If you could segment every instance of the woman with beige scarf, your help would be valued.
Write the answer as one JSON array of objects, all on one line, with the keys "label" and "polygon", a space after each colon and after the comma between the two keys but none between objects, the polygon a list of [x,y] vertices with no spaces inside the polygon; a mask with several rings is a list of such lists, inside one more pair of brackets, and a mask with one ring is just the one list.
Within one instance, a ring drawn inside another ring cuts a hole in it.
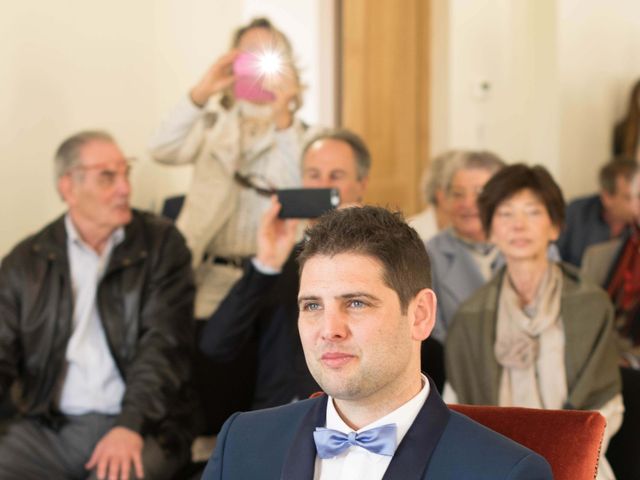
[{"label": "woman with beige scarf", "polygon": [[[613,312],[606,293],[596,286],[583,280],[571,266],[548,260],[547,245],[557,239],[564,217],[564,201],[560,189],[545,168],[517,164],[504,168],[487,183],[478,201],[483,228],[505,258],[506,266],[488,283],[463,304],[455,315],[447,339],[445,350],[447,381],[444,400],[461,403],[553,409],[598,409],[608,420],[601,452],[606,452],[608,440],[619,428],[624,410],[612,328]],[[597,478],[602,479],[615,478],[603,456]]]}]

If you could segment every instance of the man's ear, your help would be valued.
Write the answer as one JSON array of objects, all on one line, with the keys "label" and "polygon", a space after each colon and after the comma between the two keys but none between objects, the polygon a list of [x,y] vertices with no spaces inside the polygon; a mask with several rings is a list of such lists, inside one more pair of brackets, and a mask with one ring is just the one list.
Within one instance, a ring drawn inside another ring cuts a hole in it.
[{"label": "man's ear", "polygon": [[58,179],[57,184],[57,188],[60,195],[62,199],[65,203],[70,204],[73,202],[74,195],[73,188],[73,182],[70,175],[63,175]]},{"label": "man's ear", "polygon": [[369,179],[368,175],[367,177],[364,177],[358,181],[360,185],[360,196],[358,200],[359,203],[363,203],[363,198],[366,192],[368,184]]},{"label": "man's ear", "polygon": [[422,341],[429,337],[435,325],[436,317],[437,299],[433,290],[426,288],[419,292],[410,303],[408,311],[411,321],[412,336],[414,340]]}]

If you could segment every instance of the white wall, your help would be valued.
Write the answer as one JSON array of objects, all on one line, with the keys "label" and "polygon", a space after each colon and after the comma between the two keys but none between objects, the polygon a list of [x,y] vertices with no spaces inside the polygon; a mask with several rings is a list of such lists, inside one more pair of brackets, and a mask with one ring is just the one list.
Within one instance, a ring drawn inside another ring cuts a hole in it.
[{"label": "white wall", "polygon": [[[321,31],[318,12],[327,7],[323,0],[299,2],[292,0],[235,1],[219,0],[147,0],[98,2],[94,0],[66,0],[62,2],[25,0],[18,2],[4,2],[0,19],[0,127],[0,179],[0,256],[25,235],[38,229],[65,209],[53,187],[52,156],[59,143],[68,135],[85,128],[103,128],[112,132],[126,153],[139,158],[133,173],[133,204],[140,207],[158,209],[160,200],[167,195],[184,191],[191,175],[190,167],[169,167],[153,164],[146,155],[146,144],[152,130],[171,107],[196,82],[207,66],[228,49],[232,30],[261,7],[290,35],[302,65],[310,67],[304,78],[311,85],[306,97],[305,117],[309,122],[330,121],[332,112],[323,108],[318,96],[321,73],[316,56],[320,55]],[[298,43],[305,47],[299,52]]]},{"label": "white wall", "polygon": [[[266,13],[291,37],[308,87],[302,116],[310,123],[334,123],[333,84],[334,21],[332,0],[190,0],[148,0],[99,2],[95,0],[67,0],[63,2],[26,1],[4,2],[0,20],[0,155],[0,179],[0,256],[15,243],[64,210],[52,185],[52,155],[59,142],[70,133],[87,128],[106,128],[114,134],[127,154],[140,157],[133,176],[135,206],[158,209],[161,197],[184,191],[191,175],[189,167],[156,166],[145,156],[148,135],[175,101],[197,80],[207,66],[228,48],[231,31],[245,19]],[[635,0],[432,0],[433,61],[432,146],[434,153],[450,147],[491,148],[509,160],[545,164],[555,174],[569,197],[595,189],[596,168],[608,157],[611,126],[622,113],[630,85],[640,76],[640,2]],[[478,93],[479,83],[486,80],[490,85],[488,95]]]},{"label": "white wall", "polygon": [[[553,119],[557,114],[557,95],[554,89],[556,75],[555,62],[555,39],[554,20],[553,0],[434,0],[433,23],[437,35],[434,40],[433,70],[446,78],[433,83],[433,97],[432,124],[438,123],[431,149],[435,154],[447,148],[472,148],[491,149],[510,161],[535,161],[546,165],[555,170],[557,162],[557,147],[552,140],[556,132]],[[444,57],[440,51],[442,45],[448,53]]]},{"label": "white wall", "polygon": [[611,155],[611,137],[613,125],[624,113],[631,87],[640,76],[640,3],[636,0],[563,0],[558,6],[558,15],[560,82],[560,151],[562,160],[560,174],[564,186],[569,193],[581,193],[590,188],[596,188],[596,173],[599,166]]},{"label": "white wall", "polygon": [[[596,173],[599,165],[609,158],[611,128],[622,110],[630,86],[640,75],[640,2],[631,0],[433,0],[432,29],[435,33],[432,56],[434,76],[431,115],[434,154],[448,148],[462,147],[492,149],[510,162],[519,161],[544,164],[554,174],[569,198],[596,189]],[[479,85],[485,79],[491,87],[487,94],[479,93]]]}]

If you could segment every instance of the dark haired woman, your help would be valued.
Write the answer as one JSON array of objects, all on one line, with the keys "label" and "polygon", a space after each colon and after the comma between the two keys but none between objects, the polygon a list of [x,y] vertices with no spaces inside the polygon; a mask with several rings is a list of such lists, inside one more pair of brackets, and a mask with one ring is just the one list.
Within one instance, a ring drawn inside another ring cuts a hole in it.
[{"label": "dark haired woman", "polygon": [[[519,164],[504,168],[487,183],[478,201],[483,228],[504,256],[506,265],[497,275],[463,304],[455,315],[448,335],[445,351],[448,386],[445,390],[445,399],[462,403],[554,409],[598,410],[607,418],[607,429],[602,449],[605,453],[608,440],[621,424],[623,409],[616,348],[612,336],[613,310],[606,293],[598,287],[582,280],[574,267],[548,260],[547,246],[557,238],[564,219],[564,201],[560,189],[543,167]],[[601,460],[598,479],[614,478],[608,465]]]}]

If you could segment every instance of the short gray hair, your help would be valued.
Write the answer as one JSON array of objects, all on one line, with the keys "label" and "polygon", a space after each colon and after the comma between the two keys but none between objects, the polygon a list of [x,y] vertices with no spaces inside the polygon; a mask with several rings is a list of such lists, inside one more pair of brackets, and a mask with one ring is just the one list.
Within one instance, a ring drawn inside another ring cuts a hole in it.
[{"label": "short gray hair", "polygon": [[428,166],[424,171],[420,181],[421,191],[423,192],[426,203],[430,205],[437,205],[437,199],[436,192],[440,189],[445,189],[444,175],[448,164],[454,157],[460,153],[458,150],[449,150],[433,158]]},{"label": "short gray hair", "polygon": [[505,162],[498,156],[492,152],[486,151],[458,150],[448,161],[443,174],[443,186],[445,190],[449,190],[454,176],[460,170],[474,169],[483,170],[493,174],[500,170],[505,166]]},{"label": "short gray hair", "polygon": [[303,159],[307,152],[314,143],[323,140],[334,140],[346,143],[352,150],[356,162],[358,181],[368,177],[371,166],[371,155],[365,143],[360,136],[350,130],[342,128],[335,128],[333,129],[327,129],[323,130],[317,134],[307,142],[303,149],[302,154]]},{"label": "short gray hair", "polygon": [[97,140],[115,144],[115,141],[109,133],[99,130],[87,130],[75,134],[64,140],[57,150],[54,157],[55,177],[56,182],[73,168],[80,164],[80,151],[85,144]]}]

